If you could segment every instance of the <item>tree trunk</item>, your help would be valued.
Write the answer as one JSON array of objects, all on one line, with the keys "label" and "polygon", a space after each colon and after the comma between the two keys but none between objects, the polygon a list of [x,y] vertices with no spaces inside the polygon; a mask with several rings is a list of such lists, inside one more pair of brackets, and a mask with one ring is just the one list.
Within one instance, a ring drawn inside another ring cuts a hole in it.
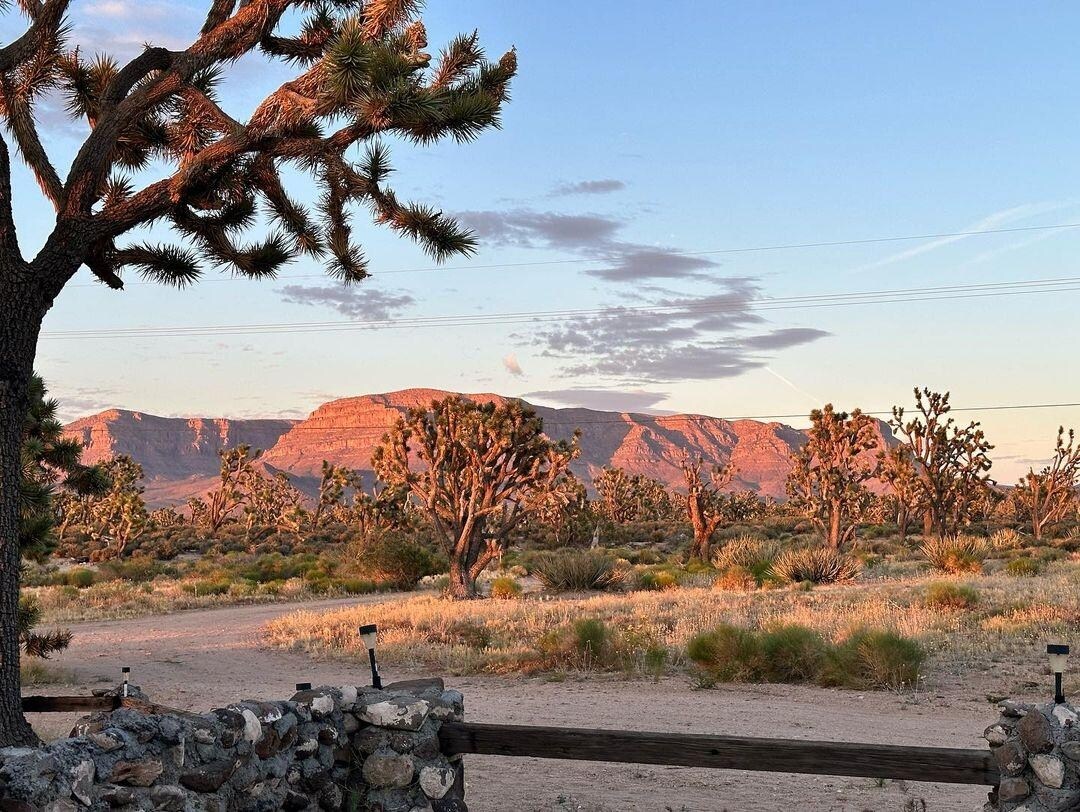
[{"label": "tree trunk", "polygon": [[21,557],[20,546],[20,490],[22,435],[28,400],[28,387],[33,368],[38,334],[47,307],[34,294],[28,268],[22,262],[16,267],[9,261],[0,261],[0,747],[35,743],[37,739],[21,711],[20,650],[16,620],[18,612]]}]

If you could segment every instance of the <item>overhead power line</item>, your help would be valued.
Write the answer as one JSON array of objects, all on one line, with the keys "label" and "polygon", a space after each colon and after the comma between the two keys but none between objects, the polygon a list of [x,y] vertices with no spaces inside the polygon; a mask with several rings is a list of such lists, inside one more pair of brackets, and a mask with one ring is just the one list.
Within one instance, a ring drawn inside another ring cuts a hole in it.
[{"label": "overhead power line", "polygon": [[[729,422],[744,420],[766,421],[808,419],[807,413],[725,416],[714,416],[695,414],[664,415],[641,412],[626,412],[639,418],[647,418],[662,423],[696,422],[706,420],[723,420]],[[1064,408],[1080,408],[1080,402],[1058,402],[1056,403],[1013,404],[964,407],[953,407],[950,413],[1032,410]],[[327,426],[314,426],[299,424],[292,426],[288,431],[319,431],[330,432],[372,430],[388,430],[392,423],[374,424],[351,424]],[[621,418],[605,418],[592,420],[544,420],[544,426],[580,427],[594,425],[624,425],[628,422]],[[176,433],[184,429],[140,428],[139,433]],[[871,416],[892,416],[892,409],[862,412]],[[262,418],[266,420],[284,420],[288,418]],[[210,421],[220,418],[201,418]],[[246,421],[260,418],[241,418]],[[586,407],[561,407],[565,409]],[[559,409],[560,407],[540,407]],[[187,420],[195,418],[177,418]]]},{"label": "overhead power line", "polygon": [[[1080,228],[1080,223],[1063,223],[1038,226],[1014,227],[879,237],[831,241],[809,242],[722,248],[690,251],[674,250],[665,253],[678,256],[700,256],[753,253],[838,247],[1002,234],[1073,229]],[[390,269],[376,272],[373,276],[419,273],[434,273],[452,271],[491,270],[548,266],[610,263],[619,257],[608,257],[570,258],[564,259],[476,265],[436,266],[413,268]],[[326,274],[306,274],[280,277],[275,280],[285,282],[304,279],[330,279]],[[252,281],[244,276],[228,276],[215,279],[203,279],[200,283]],[[71,285],[77,288],[102,287],[100,282]],[[156,282],[134,281],[125,285],[160,285]]]},{"label": "overhead power line", "polygon": [[114,328],[96,328],[42,332],[41,339],[140,338],[163,337],[230,336],[275,333],[309,333],[363,330],[474,327],[493,325],[552,323],[582,319],[625,318],[637,315],[667,315],[677,319],[728,313],[763,312],[863,305],[907,303],[1008,296],[1080,290],[1080,277],[1057,278],[988,283],[752,299],[745,299],[736,294],[723,294],[656,305],[626,306],[548,311],[523,311],[482,314],[406,317],[372,320],[209,325]]}]

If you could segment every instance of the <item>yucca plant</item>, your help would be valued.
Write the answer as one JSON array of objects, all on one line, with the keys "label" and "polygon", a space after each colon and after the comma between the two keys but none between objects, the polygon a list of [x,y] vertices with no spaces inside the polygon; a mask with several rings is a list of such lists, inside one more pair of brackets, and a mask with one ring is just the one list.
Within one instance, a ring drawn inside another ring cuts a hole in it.
[{"label": "yucca plant", "polygon": [[549,590],[562,592],[573,591],[604,590],[621,584],[626,575],[626,571],[620,568],[615,560],[605,553],[594,551],[567,551],[556,553],[546,553],[538,556],[530,571]]},{"label": "yucca plant", "polygon": [[988,552],[988,545],[984,538],[966,535],[952,537],[939,537],[933,536],[925,538],[919,550],[935,570],[950,573],[980,573]]},{"label": "yucca plant", "polygon": [[772,566],[771,573],[777,579],[787,583],[797,583],[808,582],[816,584],[828,584],[850,582],[857,578],[861,570],[860,562],[853,557],[827,547],[816,547],[798,550],[786,550],[777,557]]}]

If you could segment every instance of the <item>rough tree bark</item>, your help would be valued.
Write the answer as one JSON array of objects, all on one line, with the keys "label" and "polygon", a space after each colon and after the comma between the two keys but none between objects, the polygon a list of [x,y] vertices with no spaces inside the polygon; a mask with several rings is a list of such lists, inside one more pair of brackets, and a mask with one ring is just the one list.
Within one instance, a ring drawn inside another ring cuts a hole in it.
[{"label": "rough tree bark", "polygon": [[46,308],[35,291],[30,268],[22,261],[9,256],[0,260],[0,747],[36,743],[36,737],[21,710],[20,651],[17,621],[21,559],[20,544],[20,485],[22,434],[28,400],[28,389],[35,359],[37,339]]}]

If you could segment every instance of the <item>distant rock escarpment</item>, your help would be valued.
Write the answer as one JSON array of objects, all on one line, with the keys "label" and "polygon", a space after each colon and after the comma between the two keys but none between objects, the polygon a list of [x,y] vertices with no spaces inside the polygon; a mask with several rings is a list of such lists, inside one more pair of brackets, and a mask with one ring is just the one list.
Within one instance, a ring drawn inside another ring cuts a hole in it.
[{"label": "distant rock escarpment", "polygon": [[[66,430],[86,443],[89,462],[127,453],[145,467],[148,501],[157,504],[180,504],[209,488],[218,470],[217,449],[245,444],[265,451],[259,461],[269,469],[285,471],[309,491],[311,482],[318,478],[324,460],[369,472],[372,450],[398,417],[411,408],[428,404],[451,393],[430,389],[409,389],[396,392],[339,399],[320,406],[305,420],[239,420],[159,417],[115,409],[71,423]],[[655,478],[674,488],[683,486],[680,461],[685,453],[701,454],[709,465],[731,463],[737,470],[732,488],[753,490],[764,496],[782,498],[793,455],[807,439],[804,432],[781,423],[723,419],[700,415],[655,415],[534,406],[550,437],[567,438],[580,428],[582,455],[573,467],[587,484],[606,465]],[[509,399],[494,393],[464,395],[478,402],[503,402]],[[887,426],[879,423],[883,444],[894,442]]]}]

